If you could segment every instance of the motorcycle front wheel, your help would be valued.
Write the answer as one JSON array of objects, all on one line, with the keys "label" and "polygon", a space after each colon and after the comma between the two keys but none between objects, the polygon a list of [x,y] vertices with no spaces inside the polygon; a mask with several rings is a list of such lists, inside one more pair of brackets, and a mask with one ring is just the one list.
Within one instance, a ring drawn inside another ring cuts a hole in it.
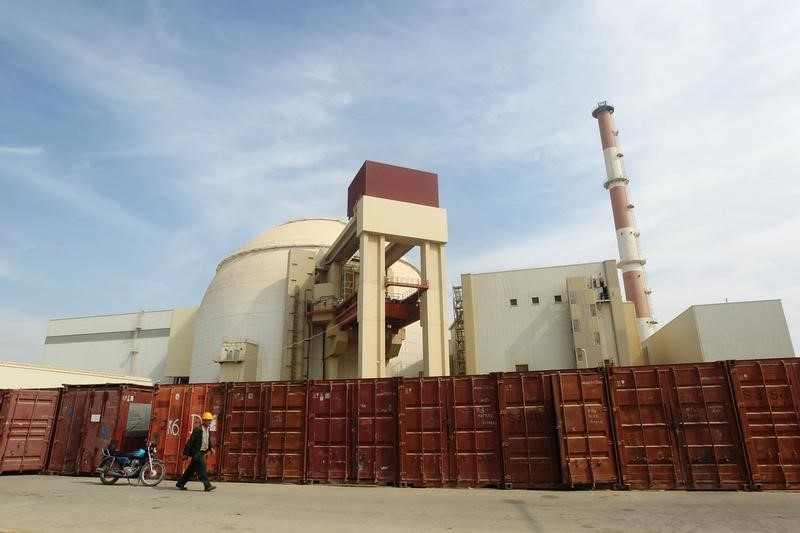
[{"label": "motorcycle front wheel", "polygon": [[99,477],[102,484],[107,485],[112,485],[118,481],[119,477],[111,474],[111,469],[112,471],[114,461],[113,457],[106,457],[100,464],[98,468],[100,471]]},{"label": "motorcycle front wheel", "polygon": [[145,464],[142,466],[139,477],[141,483],[146,486],[156,486],[166,477],[166,466],[162,461],[154,460],[151,465]]}]

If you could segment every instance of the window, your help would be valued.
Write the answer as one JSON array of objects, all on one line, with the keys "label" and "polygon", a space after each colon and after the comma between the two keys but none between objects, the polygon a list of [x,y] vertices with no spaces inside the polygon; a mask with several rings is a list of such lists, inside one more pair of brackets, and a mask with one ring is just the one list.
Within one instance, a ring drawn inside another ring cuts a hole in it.
[{"label": "window", "polygon": [[554,297],[554,301],[557,303],[561,303],[562,301],[562,296],[560,295],[555,295]]},{"label": "window", "polygon": [[594,332],[593,337],[594,341],[594,345],[598,346],[601,344],[601,340],[600,333],[598,332]]},{"label": "window", "polygon": [[590,304],[589,309],[590,307],[590,316],[595,317],[597,316],[597,308],[596,304]]},{"label": "window", "polygon": [[528,364],[516,364],[515,367],[515,371],[520,372],[527,372],[529,369]]},{"label": "window", "polygon": [[580,321],[575,319],[573,319],[572,322],[572,326],[573,332],[579,332],[580,330]]},{"label": "window", "polygon": [[575,304],[576,302],[576,297],[574,293],[570,293],[572,294],[569,294],[569,303],[571,304]]},{"label": "window", "polygon": [[583,363],[585,359],[585,353],[586,355],[585,349],[581,348],[577,348],[575,351],[576,355],[576,359],[579,364]]},{"label": "window", "polygon": [[534,305],[538,305],[540,303],[539,298],[540,297],[532,297],[531,299],[531,303]]},{"label": "window", "polygon": [[509,301],[510,306],[517,306],[518,304],[517,299],[515,298],[511,299]]}]

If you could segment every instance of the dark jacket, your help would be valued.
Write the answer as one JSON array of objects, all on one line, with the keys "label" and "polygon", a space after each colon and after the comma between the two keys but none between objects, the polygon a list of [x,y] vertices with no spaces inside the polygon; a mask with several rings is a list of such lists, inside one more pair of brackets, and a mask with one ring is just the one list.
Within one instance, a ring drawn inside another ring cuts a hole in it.
[{"label": "dark jacket", "polygon": [[[193,457],[197,454],[201,453],[202,439],[202,426],[194,429],[184,449],[183,454],[189,457]],[[212,449],[211,433],[209,430],[209,441],[208,452]]]}]

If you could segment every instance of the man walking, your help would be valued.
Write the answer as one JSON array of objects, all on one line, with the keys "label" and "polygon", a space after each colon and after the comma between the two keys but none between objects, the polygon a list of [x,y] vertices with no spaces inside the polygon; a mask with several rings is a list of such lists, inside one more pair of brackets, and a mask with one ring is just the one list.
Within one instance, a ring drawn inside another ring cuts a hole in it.
[{"label": "man walking", "polygon": [[201,425],[193,431],[184,449],[183,454],[191,458],[190,463],[181,477],[176,484],[176,487],[181,490],[187,490],[185,486],[194,473],[197,473],[198,478],[204,485],[204,491],[209,492],[217,488],[209,482],[206,471],[205,456],[206,453],[214,453],[210,437],[209,424],[213,419],[213,415],[209,412],[204,412],[201,417]]}]

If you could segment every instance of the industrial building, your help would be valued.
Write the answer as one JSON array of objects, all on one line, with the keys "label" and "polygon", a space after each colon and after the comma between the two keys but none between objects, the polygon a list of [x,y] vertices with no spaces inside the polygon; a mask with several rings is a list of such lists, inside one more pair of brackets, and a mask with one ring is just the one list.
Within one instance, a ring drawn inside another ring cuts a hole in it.
[{"label": "industrial building", "polygon": [[[461,301],[455,304],[463,309],[461,325],[457,311],[455,330],[463,327],[463,348],[458,341],[453,344],[457,352],[454,356],[456,363],[463,358],[465,373],[470,374],[504,371],[594,367],[606,364],[624,365],[641,364],[641,352],[633,304],[622,300],[615,262],[609,260],[601,262],[477,274],[462,274],[460,290],[455,290]],[[462,333],[455,331],[456,338]]]},{"label": "industrial building", "polygon": [[782,358],[795,356],[782,305],[780,300],[767,300],[697,305],[691,306],[643,342],[643,350],[647,364],[668,364],[690,362],[705,362],[738,359],[771,358]]},{"label": "industrial building", "polygon": [[[204,382],[433,375],[448,375],[444,265],[444,246],[447,240],[446,211],[438,207],[438,179],[436,174],[366,161],[348,187],[347,221],[328,219],[304,219],[287,222],[258,235],[218,263],[215,274],[199,307],[90,317],[50,320],[45,347],[45,362],[88,370],[134,374],[160,382]],[[421,269],[403,257],[416,246],[420,249]]]},{"label": "industrial building", "polygon": [[100,372],[95,372],[7,361],[0,361],[0,389],[35,388],[57,388],[65,384],[80,385],[123,383],[149,386],[153,384],[149,378],[133,375],[123,375]]},{"label": "industrial building", "polygon": [[168,361],[186,359],[191,353],[196,308],[177,308],[172,310],[143,311],[121,314],[55,319],[49,321],[43,355],[43,364],[55,367],[65,367],[86,371],[147,377],[154,381],[164,381]]}]

